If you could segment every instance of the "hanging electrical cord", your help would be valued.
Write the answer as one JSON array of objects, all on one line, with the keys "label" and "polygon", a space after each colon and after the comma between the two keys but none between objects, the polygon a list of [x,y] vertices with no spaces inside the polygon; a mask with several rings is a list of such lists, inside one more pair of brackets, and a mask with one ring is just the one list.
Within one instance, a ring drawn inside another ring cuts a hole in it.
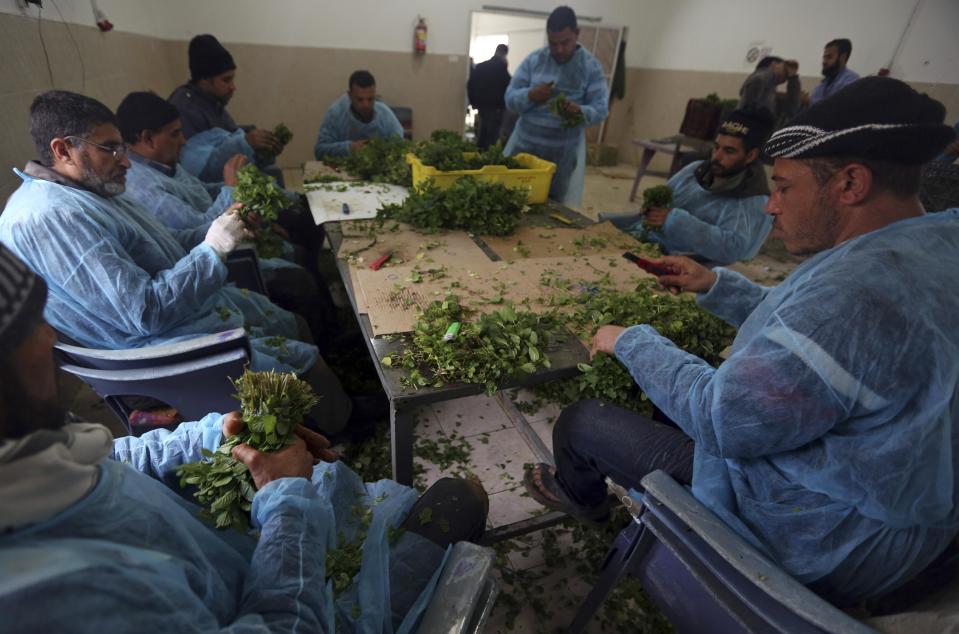
[{"label": "hanging electrical cord", "polygon": [[48,72],[51,88],[55,88],[53,76],[52,67],[43,34],[42,23],[42,8],[39,4],[37,17],[39,38],[44,55]]},{"label": "hanging electrical cord", "polygon": [[903,46],[904,42],[909,31],[924,0],[916,0],[916,1],[908,19],[901,33],[891,57],[886,68],[891,72],[896,63]]},{"label": "hanging electrical cord", "polygon": [[79,46],[69,25],[55,0],[50,0],[60,17],[66,29],[76,51],[78,60],[79,60],[81,73],[81,86],[80,93],[85,93],[85,79],[86,81],[85,64]]}]

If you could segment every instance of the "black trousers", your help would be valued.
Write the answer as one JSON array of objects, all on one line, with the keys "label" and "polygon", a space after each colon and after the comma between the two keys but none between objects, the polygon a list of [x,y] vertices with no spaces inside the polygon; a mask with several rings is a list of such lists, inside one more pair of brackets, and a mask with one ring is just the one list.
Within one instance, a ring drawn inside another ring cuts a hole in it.
[{"label": "black trousers", "polygon": [[498,108],[483,108],[479,110],[479,120],[477,128],[477,144],[480,149],[484,150],[498,141],[499,135],[503,119],[504,109]]},{"label": "black trousers", "polygon": [[317,283],[316,276],[304,268],[288,267],[270,271],[265,281],[270,299],[282,308],[300,315],[306,320],[314,341],[323,353],[329,352],[333,341],[339,333],[340,329],[336,322],[336,315],[329,289],[325,286]]},{"label": "black trousers", "polygon": [[637,413],[599,400],[588,400],[576,403],[563,410],[556,423],[553,432],[553,444],[559,480],[566,492],[578,503],[589,506],[599,505],[606,496],[605,477],[609,476],[616,483],[628,488],[641,489],[640,482],[645,475],[658,469],[665,471],[682,484],[690,484],[692,480],[694,441],[677,428],[648,418]]}]

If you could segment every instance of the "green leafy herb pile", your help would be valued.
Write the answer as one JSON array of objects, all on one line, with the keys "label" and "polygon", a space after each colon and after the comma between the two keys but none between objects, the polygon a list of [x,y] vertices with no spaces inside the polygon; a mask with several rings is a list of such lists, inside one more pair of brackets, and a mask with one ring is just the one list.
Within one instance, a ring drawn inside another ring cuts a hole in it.
[{"label": "green leafy herb pile", "polygon": [[462,152],[473,152],[477,150],[477,146],[463,138],[462,135],[454,131],[446,129],[437,129],[431,133],[429,141],[421,145],[439,145],[451,147]]},{"label": "green leafy herb pile", "polygon": [[[280,151],[292,140],[293,134],[285,124],[281,122],[271,131],[281,145]],[[265,165],[271,163],[275,158],[277,154],[266,150],[257,150],[255,156],[257,164]]]},{"label": "green leafy herb pile", "polygon": [[472,152],[465,152],[457,147],[438,143],[426,144],[416,151],[416,155],[424,165],[432,166],[441,171],[476,170],[488,165],[503,165],[511,169],[522,169],[523,167],[515,158],[504,156],[502,143],[498,142],[483,151],[478,151],[474,148]]},{"label": "green leafy herb pile", "polygon": [[246,165],[237,171],[238,184],[233,193],[234,200],[244,205],[242,212],[244,217],[251,213],[262,220],[261,226],[252,227],[256,232],[255,244],[258,255],[262,258],[279,257],[283,252],[282,240],[268,225],[279,218],[279,212],[293,203],[271,177],[265,175],[254,165]]},{"label": "green leafy herb pile", "polygon": [[196,486],[195,497],[218,528],[236,527],[241,530],[249,529],[249,514],[256,489],[252,476],[245,464],[234,459],[231,454],[234,446],[245,443],[260,451],[273,452],[281,450],[290,443],[296,427],[319,400],[309,384],[297,378],[294,373],[258,372],[247,371],[233,383],[237,389],[236,397],[240,400],[245,428],[243,432],[223,441],[214,453],[204,449],[203,454],[208,460],[183,465],[177,471],[181,487]]},{"label": "green leafy herb pile", "polygon": [[[456,296],[450,295],[443,301],[435,301],[422,312],[410,338],[409,344],[401,354],[385,357],[382,361],[385,366],[400,366],[410,371],[405,383],[414,388],[440,387],[448,383],[464,383],[483,384],[488,394],[494,393],[498,385],[513,377],[534,373],[540,368],[550,368],[550,362],[545,350],[559,328],[558,320],[552,314],[536,314],[529,311],[518,311],[510,304],[497,311],[479,316],[475,321],[470,321],[470,311],[460,303]],[[444,336],[450,325],[455,322],[462,324],[459,333],[450,341],[445,341]]]},{"label": "green leafy herb pile", "polygon": [[411,170],[405,159],[406,154],[414,149],[412,142],[396,137],[388,138],[372,138],[359,150],[344,156],[326,156],[323,161],[331,166],[345,171],[364,180],[389,183],[408,187],[411,182]]},{"label": "green leafy herb pile", "polygon": [[[639,284],[634,292],[626,293],[608,289],[600,289],[595,293],[582,293],[568,296],[567,301],[577,307],[566,323],[582,339],[589,340],[601,326],[610,324],[617,325],[649,324],[679,347],[715,365],[721,361],[720,352],[731,343],[736,329],[698,307],[691,296],[676,297],[653,290],[653,283],[650,279]],[[650,412],[648,401],[624,366],[611,356],[601,352],[589,363],[580,364],[581,375],[567,380],[545,384],[536,392],[565,405],[584,399],[599,398],[638,411]]]},{"label": "green leafy herb pile", "polygon": [[643,192],[643,209],[648,209],[664,207],[671,207],[673,200],[673,193],[671,188],[666,185],[653,186],[655,187],[646,188]]},{"label": "green leafy herb pile", "polygon": [[[642,209],[647,210],[654,208],[669,208],[673,205],[672,190],[668,185],[661,185],[648,188],[643,191],[643,202]],[[654,231],[662,231],[662,226],[651,226],[644,222],[644,227],[647,232]]]},{"label": "green leafy herb pile", "polygon": [[405,159],[407,153],[413,152],[427,165],[432,165],[443,171],[477,168],[487,164],[502,164],[513,168],[522,167],[513,160],[502,155],[502,147],[494,146],[470,161],[463,159],[463,153],[478,152],[478,147],[463,139],[460,134],[449,130],[440,129],[433,132],[429,140],[417,143],[398,138],[373,138],[359,150],[346,156],[327,156],[322,160],[329,165],[365,180],[389,183],[409,187],[412,181],[411,170]]},{"label": "green leafy herb pile", "polygon": [[421,230],[434,231],[441,229],[461,229],[481,235],[507,235],[513,232],[527,204],[526,190],[509,188],[501,184],[480,181],[466,175],[446,189],[441,189],[430,179],[411,190],[404,203],[387,205],[380,209],[378,219],[394,219]]},{"label": "green leafy herb pile", "polygon": [[567,99],[565,93],[559,93],[550,101],[548,105],[550,112],[561,119],[561,128],[567,129],[579,126],[585,124],[585,118],[582,112],[569,113],[566,109]]}]

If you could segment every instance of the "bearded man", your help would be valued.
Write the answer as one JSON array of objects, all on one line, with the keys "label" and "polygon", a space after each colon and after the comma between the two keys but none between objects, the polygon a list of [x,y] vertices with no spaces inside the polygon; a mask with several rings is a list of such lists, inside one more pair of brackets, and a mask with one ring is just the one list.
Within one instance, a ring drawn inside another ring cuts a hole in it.
[{"label": "bearded man", "polygon": [[735,110],[720,126],[710,160],[693,162],[678,172],[666,183],[673,191],[673,207],[648,209],[639,214],[600,214],[600,220],[610,220],[618,227],[643,240],[659,244],[666,253],[686,255],[715,264],[726,264],[755,257],[772,228],[772,220],[764,211],[769,192],[766,176],[759,158],[762,145],[770,133],[773,122],[771,113],[763,109]]}]

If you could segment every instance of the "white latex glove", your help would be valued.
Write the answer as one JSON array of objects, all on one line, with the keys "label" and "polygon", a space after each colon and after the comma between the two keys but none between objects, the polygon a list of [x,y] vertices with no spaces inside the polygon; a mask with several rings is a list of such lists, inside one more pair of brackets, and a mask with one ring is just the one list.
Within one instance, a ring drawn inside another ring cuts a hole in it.
[{"label": "white latex glove", "polygon": [[222,258],[234,250],[246,237],[244,224],[237,211],[227,211],[215,219],[208,230],[204,240]]}]

